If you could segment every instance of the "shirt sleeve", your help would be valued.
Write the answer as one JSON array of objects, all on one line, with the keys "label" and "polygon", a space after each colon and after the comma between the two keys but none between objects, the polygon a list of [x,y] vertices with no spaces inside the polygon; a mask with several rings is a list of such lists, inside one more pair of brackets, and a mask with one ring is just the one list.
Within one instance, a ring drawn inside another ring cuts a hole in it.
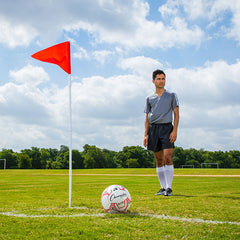
[{"label": "shirt sleeve", "polygon": [[151,108],[149,101],[149,98],[147,98],[146,101],[145,110],[144,108],[144,113],[148,114],[150,112]]},{"label": "shirt sleeve", "polygon": [[179,102],[176,94],[174,92],[172,95],[172,109],[175,109],[175,107],[179,107]]}]

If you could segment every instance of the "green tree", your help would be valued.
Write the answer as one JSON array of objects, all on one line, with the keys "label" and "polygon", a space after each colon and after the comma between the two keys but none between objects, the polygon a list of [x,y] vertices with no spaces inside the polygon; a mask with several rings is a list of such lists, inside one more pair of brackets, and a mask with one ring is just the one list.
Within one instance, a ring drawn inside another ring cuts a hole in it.
[{"label": "green tree", "polygon": [[118,168],[127,168],[127,162],[128,156],[126,152],[124,151],[120,151],[115,155],[114,159],[116,163]]},{"label": "green tree", "polygon": [[50,148],[46,150],[49,152],[49,160],[47,160],[46,167],[48,169],[56,168],[56,165],[53,163],[56,162],[56,159],[59,152],[58,149],[54,149]]},{"label": "green tree", "polygon": [[174,167],[179,168],[182,166],[180,165],[186,165],[185,154],[183,148],[179,147],[175,147],[173,153],[172,159],[173,161]]},{"label": "green tree", "polygon": [[130,168],[139,168],[140,166],[138,162],[138,159],[137,159],[129,158],[131,159],[127,159],[126,163],[129,169]]},{"label": "green tree", "polygon": [[106,161],[105,157],[103,153],[100,149],[95,146],[84,145],[84,168],[104,168],[106,165]]},{"label": "green tree", "polygon": [[47,149],[42,148],[40,151],[40,155],[41,153],[40,158],[41,168],[44,169],[48,168],[47,167],[47,163],[51,162],[50,161],[50,154]]},{"label": "green tree", "polygon": [[118,152],[115,156],[115,158],[117,165],[124,168],[128,167],[129,162],[127,161],[130,159],[137,159],[138,165],[141,168],[146,168],[153,167],[155,164],[154,156],[153,156],[152,152],[149,151],[140,146],[125,146],[122,151]]},{"label": "green tree", "polygon": [[32,160],[29,156],[28,154],[23,153],[19,153],[17,154],[16,154],[18,165],[19,168],[22,169],[31,169],[32,167]]},{"label": "green tree", "polygon": [[117,166],[117,162],[116,164],[115,157],[116,153],[115,151],[111,151],[106,149],[103,149],[102,152],[105,159],[105,168],[116,168]]},{"label": "green tree", "polygon": [[32,159],[32,168],[35,169],[41,169],[41,156],[40,149],[36,147],[31,147],[31,149],[27,149],[21,150],[21,153],[26,154]]},{"label": "green tree", "polygon": [[82,154],[77,150],[72,150],[72,168],[75,169],[83,169],[84,167],[84,159],[83,154]]},{"label": "green tree", "polygon": [[59,150],[55,158],[55,161],[51,162],[53,163],[51,164],[53,169],[68,169],[69,167],[69,148],[67,146],[63,145],[60,146],[60,152]]},{"label": "green tree", "polygon": [[0,153],[0,159],[6,159],[6,168],[9,169],[14,169],[18,168],[18,165],[16,156],[13,151],[12,149],[2,149],[2,151]]},{"label": "green tree", "polygon": [[86,154],[88,155],[85,155],[84,160],[84,167],[87,169],[93,169],[95,165],[96,162],[95,161],[94,156],[93,158],[90,154]]}]

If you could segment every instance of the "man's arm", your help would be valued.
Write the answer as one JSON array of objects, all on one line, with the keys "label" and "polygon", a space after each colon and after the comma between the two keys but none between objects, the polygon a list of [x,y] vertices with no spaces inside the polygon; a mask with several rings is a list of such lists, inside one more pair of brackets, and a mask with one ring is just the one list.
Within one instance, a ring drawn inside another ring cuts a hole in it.
[{"label": "man's arm", "polygon": [[174,123],[173,130],[170,135],[170,139],[169,137],[171,143],[174,143],[176,141],[177,137],[177,132],[179,120],[179,107],[177,107],[179,106],[175,107],[173,111],[174,115]]},{"label": "man's arm", "polygon": [[145,126],[144,139],[143,143],[144,147],[147,147],[148,141],[148,135],[149,123],[148,114],[146,114],[145,122]]}]

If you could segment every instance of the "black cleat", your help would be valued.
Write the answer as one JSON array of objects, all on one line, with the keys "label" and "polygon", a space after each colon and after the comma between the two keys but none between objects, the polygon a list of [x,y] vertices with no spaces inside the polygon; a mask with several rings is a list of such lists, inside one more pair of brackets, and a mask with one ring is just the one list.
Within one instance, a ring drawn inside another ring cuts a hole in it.
[{"label": "black cleat", "polygon": [[162,188],[154,195],[165,195],[166,190],[163,188]]},{"label": "black cleat", "polygon": [[164,195],[167,196],[172,196],[172,189],[171,188],[167,188]]}]

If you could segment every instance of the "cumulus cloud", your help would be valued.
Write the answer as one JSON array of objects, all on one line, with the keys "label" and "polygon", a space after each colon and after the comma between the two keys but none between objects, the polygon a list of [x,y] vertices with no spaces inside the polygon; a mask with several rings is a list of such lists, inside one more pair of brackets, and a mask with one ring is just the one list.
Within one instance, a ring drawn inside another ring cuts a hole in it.
[{"label": "cumulus cloud", "polygon": [[[159,21],[147,20],[150,8],[148,3],[142,0],[118,1],[111,1],[93,0],[88,2],[84,1],[68,0],[70,1],[59,0],[57,5],[52,1],[27,1],[19,0],[17,4],[10,1],[2,1],[0,4],[0,42],[12,48],[17,46],[28,45],[31,41],[37,37],[43,42],[49,42],[58,37],[63,31],[68,32],[83,30],[89,33],[95,43],[103,43],[118,44],[123,46],[132,48],[151,47],[170,48],[174,46],[195,45],[199,45],[206,37],[204,31],[207,26],[198,26],[197,18],[206,19],[212,21],[208,26],[216,26],[216,21],[222,21],[225,19],[224,14],[229,13],[231,25],[227,28],[218,30],[224,32],[226,36],[234,39],[240,42],[240,36],[238,30],[240,26],[240,3],[233,0],[197,0],[190,4],[188,0],[172,1],[168,1],[159,7],[159,12],[163,18]],[[183,17],[182,11],[188,15]],[[29,14],[25,14],[27,10]]]},{"label": "cumulus cloud", "polygon": [[[132,145],[141,145],[144,126],[144,108],[146,96],[154,90],[151,79],[145,77],[153,64],[160,65],[156,60],[139,56],[140,57],[122,59],[119,65],[123,68],[128,66],[132,74],[126,75],[119,75],[106,78],[99,76],[85,78],[80,82],[74,81],[72,85],[73,140],[74,147],[80,149],[85,143],[97,145],[104,148],[117,149],[121,146]],[[180,103],[180,121],[179,136],[177,142],[180,146],[200,148],[207,145],[212,148],[225,149],[224,142],[239,129],[240,97],[239,98],[240,85],[238,79],[240,72],[240,62],[238,61],[233,64],[229,64],[224,61],[206,62],[202,68],[192,68],[166,69],[167,79],[166,88],[177,93]],[[7,142],[13,138],[20,139],[27,130],[29,134],[27,142],[39,144],[56,147],[62,144],[68,144],[68,87],[61,88],[53,86],[46,88],[38,87],[49,79],[46,73],[40,68],[36,68],[35,79],[42,79],[39,84],[31,85],[34,80],[33,66],[28,65],[10,74],[13,81],[0,87],[1,99],[0,103],[1,115],[1,126],[8,126],[8,130],[13,132],[6,141]],[[29,77],[32,81],[24,82]],[[146,69],[146,72],[137,70]],[[18,128],[14,131],[17,122]],[[230,141],[229,146],[234,143]]]},{"label": "cumulus cloud", "polygon": [[38,34],[36,30],[28,24],[22,23],[17,23],[9,21],[0,15],[0,43],[7,46],[11,48],[14,48],[18,46],[27,46]]},{"label": "cumulus cloud", "polygon": [[[168,0],[165,4],[159,7],[159,11],[164,18],[168,19],[174,17],[183,15],[182,10],[186,15],[185,19],[192,22],[196,21],[200,19],[204,19],[209,20],[207,28],[215,27],[219,22],[218,32],[225,35],[225,37],[235,39],[240,45],[240,35],[238,30],[240,27],[240,2],[233,0],[194,0],[190,5],[188,0],[170,1]],[[229,22],[228,27],[222,25],[224,21]]]},{"label": "cumulus cloud", "polygon": [[48,118],[49,114],[46,110],[44,105],[46,102],[44,94],[39,90],[38,86],[39,84],[49,80],[49,77],[43,69],[39,67],[33,67],[32,65],[28,65],[23,68],[17,71],[10,71],[10,77],[13,82],[9,82],[2,86],[0,86],[1,102],[0,112],[1,116],[10,116],[16,119],[17,122],[22,123],[39,123],[44,124],[44,120]]},{"label": "cumulus cloud", "polygon": [[[72,85],[72,96],[73,130],[74,146],[78,149],[87,143],[105,147],[115,147],[119,146],[119,142],[133,145],[138,142],[140,133],[137,126],[142,125],[142,121],[138,122],[140,111],[142,117],[145,93],[145,86],[144,79],[130,75],[120,75],[112,77],[106,78],[98,76],[88,78],[84,78],[81,82],[74,81]],[[46,73],[39,68],[35,68],[36,71],[34,76],[33,66],[29,65],[17,71],[12,71],[11,74],[12,81],[0,87],[0,92],[2,97],[0,104],[1,123],[3,124],[8,121],[7,126],[11,129],[18,125],[18,130],[9,137],[13,142],[21,136],[25,138],[30,138],[24,142],[33,144],[38,141],[37,146],[47,144],[49,148],[52,142],[55,147],[68,142],[68,87],[61,88],[54,86],[50,86],[46,89],[42,86],[47,77]],[[34,80],[39,80],[39,84],[31,85]],[[124,136],[127,131],[131,136]],[[30,81],[23,81],[29,77]],[[29,134],[23,134],[27,130]],[[35,137],[31,136],[31,132]]]},{"label": "cumulus cloud", "polygon": [[[240,107],[240,85],[239,80],[240,70],[240,62],[229,64],[224,61],[217,61],[213,62],[208,62],[202,67],[186,69],[182,68],[176,69],[167,69],[167,80],[168,84],[178,95],[180,103],[180,111],[181,115],[180,124],[180,136],[179,140],[182,145],[183,141],[185,147],[190,147],[201,148],[201,146],[207,146],[211,149],[224,149],[228,146],[232,145],[237,147],[235,142],[234,144],[232,140],[227,142],[224,141],[236,132],[239,127]],[[227,136],[223,134],[227,132]]]},{"label": "cumulus cloud", "polygon": [[94,51],[93,54],[94,59],[95,59],[102,64],[104,64],[107,58],[108,59],[113,53],[112,51],[102,50],[97,50],[99,51]]},{"label": "cumulus cloud", "polygon": [[[163,68],[163,64],[156,60],[148,57],[142,56],[138,56],[136,57],[121,59],[120,60],[118,64],[119,67],[125,70],[128,69],[130,69],[133,73],[137,73],[144,76],[145,75],[147,74],[148,75],[151,77],[149,74],[150,73],[156,69],[159,68]],[[143,67],[144,65],[144,69]]]},{"label": "cumulus cloud", "polygon": [[49,81],[49,77],[48,75],[42,67],[33,66],[30,64],[28,64],[28,65],[19,70],[10,70],[9,76],[14,82],[21,83],[25,84],[29,86],[36,86],[47,81]]},{"label": "cumulus cloud", "polygon": [[[34,38],[39,37],[41,41],[48,41],[52,39],[56,39],[63,31],[70,32],[77,30],[83,30],[88,32],[92,37],[96,43],[103,43],[118,44],[127,47],[135,48],[144,47],[153,47],[168,48],[174,46],[181,46],[186,44],[197,45],[204,39],[204,32],[197,26],[189,27],[187,23],[182,19],[178,17],[174,18],[168,23],[152,21],[147,20],[147,16],[150,8],[148,3],[142,0],[120,1],[110,1],[94,0],[89,2],[72,0],[66,1],[60,0],[57,5],[51,1],[26,1],[20,0],[17,5],[7,1],[0,3],[0,16],[5,19],[0,30],[2,36],[8,35],[0,40],[4,43],[11,47],[29,44]],[[28,14],[24,14],[27,9]]]}]

